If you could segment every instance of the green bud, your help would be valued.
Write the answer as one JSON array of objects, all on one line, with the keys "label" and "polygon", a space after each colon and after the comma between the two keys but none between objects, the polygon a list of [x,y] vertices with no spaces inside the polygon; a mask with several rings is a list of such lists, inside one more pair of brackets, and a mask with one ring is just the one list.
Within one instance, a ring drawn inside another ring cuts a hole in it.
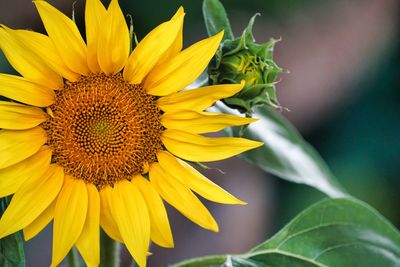
[{"label": "green bud", "polygon": [[258,14],[251,18],[247,27],[244,31],[241,37],[233,40],[225,40],[220,47],[209,67],[209,76],[211,84],[241,83],[242,79],[246,81],[245,87],[237,94],[229,98],[223,99],[224,103],[230,107],[238,110],[243,113],[251,114],[254,106],[266,105],[277,108],[279,105],[276,94],[276,78],[282,73],[282,69],[273,61],[273,55],[274,45],[278,40],[273,39],[263,44],[256,44],[252,32],[252,30],[255,19]]}]

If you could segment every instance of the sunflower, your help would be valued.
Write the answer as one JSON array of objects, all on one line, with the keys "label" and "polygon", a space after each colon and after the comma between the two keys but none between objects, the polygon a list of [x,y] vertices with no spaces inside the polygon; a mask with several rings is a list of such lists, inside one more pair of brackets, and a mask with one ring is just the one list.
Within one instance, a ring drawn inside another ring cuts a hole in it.
[{"label": "sunflower", "polygon": [[245,204],[209,180],[191,166],[189,162],[207,162],[221,160],[259,146],[261,143],[241,138],[209,137],[200,134],[219,131],[225,127],[249,124],[253,119],[204,111],[216,101],[233,95],[242,89],[244,84],[219,85],[184,91],[203,71],[219,46],[223,32],[198,42],[182,51],[183,8],[179,8],[174,16],[154,29],[138,43],[132,52],[129,30],[117,0],[112,0],[107,10],[99,0],[87,0],[85,12],[86,30],[86,43],[72,20],[45,1],[34,1],[48,35],[26,30],[16,30],[0,25],[0,46],[11,65],[21,76],[0,74],[0,95],[14,101],[0,101],[0,197],[13,195],[12,201],[0,220],[0,238],[22,229],[26,241],[35,236],[54,219],[52,266],[58,265],[75,244],[88,266],[99,266],[99,235],[100,227],[114,240],[124,243],[139,266],[145,266],[150,240],[163,247],[173,247],[173,239],[163,200],[167,202],[199,226],[217,232],[218,226],[213,217],[193,192],[211,201],[227,204]]}]

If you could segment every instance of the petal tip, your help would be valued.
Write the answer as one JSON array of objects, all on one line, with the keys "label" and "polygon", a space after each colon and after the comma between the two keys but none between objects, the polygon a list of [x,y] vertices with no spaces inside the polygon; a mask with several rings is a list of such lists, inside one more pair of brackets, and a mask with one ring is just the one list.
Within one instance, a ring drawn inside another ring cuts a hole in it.
[{"label": "petal tip", "polygon": [[167,248],[174,248],[174,241],[172,240],[169,241],[169,240],[165,242],[164,247]]},{"label": "petal tip", "polygon": [[222,30],[214,36],[217,38],[219,38],[219,41],[221,41],[224,35],[225,31],[223,30]]},{"label": "petal tip", "polygon": [[214,221],[214,224],[208,229],[210,230],[217,233],[219,232],[219,228],[218,224]]},{"label": "petal tip", "polygon": [[253,140],[254,146],[253,148],[257,148],[260,147],[264,145],[264,142],[254,141]]},{"label": "petal tip", "polygon": [[234,204],[241,205],[247,205],[248,203],[238,199],[238,202]]}]

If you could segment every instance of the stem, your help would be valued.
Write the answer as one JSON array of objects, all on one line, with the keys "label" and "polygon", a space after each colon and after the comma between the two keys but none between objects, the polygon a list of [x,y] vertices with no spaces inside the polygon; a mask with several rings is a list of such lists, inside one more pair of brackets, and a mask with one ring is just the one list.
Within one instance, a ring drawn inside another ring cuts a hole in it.
[{"label": "stem", "polygon": [[227,258],[227,255],[213,255],[211,256],[207,256],[195,258],[183,261],[175,264],[169,267],[204,267],[214,265],[219,265],[225,263]]},{"label": "stem", "polygon": [[101,235],[100,236],[101,240],[100,246],[101,244],[100,255],[100,267],[118,267],[120,264],[120,257],[119,259],[120,251],[120,244],[117,242],[113,240],[103,231],[101,231]]},{"label": "stem", "polygon": [[68,264],[69,267],[79,267],[79,261],[77,253],[77,249],[76,251],[75,247],[72,247],[67,256]]}]

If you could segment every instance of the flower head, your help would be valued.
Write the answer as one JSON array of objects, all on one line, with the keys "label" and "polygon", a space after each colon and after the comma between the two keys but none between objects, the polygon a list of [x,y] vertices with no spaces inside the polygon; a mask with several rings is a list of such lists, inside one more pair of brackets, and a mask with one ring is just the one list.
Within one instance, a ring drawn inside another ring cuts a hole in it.
[{"label": "flower head", "polygon": [[241,138],[211,138],[200,134],[218,131],[226,127],[251,123],[253,119],[203,111],[216,101],[233,95],[242,89],[244,84],[217,85],[180,92],[201,74],[219,46],[223,33],[210,37],[182,50],[182,31],[184,14],[183,7],[168,21],[155,28],[130,52],[130,38],[127,25],[117,0],[112,0],[107,10],[99,0],[86,0],[86,43],[82,38],[74,22],[45,1],[34,1],[48,35],[25,30],[14,30],[0,25],[0,47],[11,64],[22,76],[0,74],[0,94],[13,102],[0,101],[0,196],[15,195],[0,221],[0,238],[22,229],[26,240],[32,238],[54,219],[52,266],[57,266],[75,244],[88,266],[99,265],[99,232],[100,226],[112,238],[125,244],[139,266],[144,266],[150,240],[163,247],[173,247],[173,240],[163,200],[168,202],[195,223],[209,230],[218,231],[217,223],[193,192],[209,200],[226,204],[244,204],[202,175],[187,162],[205,162],[221,160],[259,146],[261,143]]},{"label": "flower head", "polygon": [[224,103],[230,107],[238,110],[243,113],[251,114],[253,107],[258,106],[265,105],[273,107],[279,107],[275,86],[277,77],[282,73],[282,69],[274,62],[273,57],[274,46],[277,40],[273,39],[263,44],[256,44],[252,31],[255,19],[259,13],[251,18],[247,27],[243,32],[242,36],[233,40],[226,39],[218,50],[216,55],[209,68],[209,77],[212,84],[238,83],[242,80],[246,81],[244,88],[239,92],[233,96],[223,99]]}]

